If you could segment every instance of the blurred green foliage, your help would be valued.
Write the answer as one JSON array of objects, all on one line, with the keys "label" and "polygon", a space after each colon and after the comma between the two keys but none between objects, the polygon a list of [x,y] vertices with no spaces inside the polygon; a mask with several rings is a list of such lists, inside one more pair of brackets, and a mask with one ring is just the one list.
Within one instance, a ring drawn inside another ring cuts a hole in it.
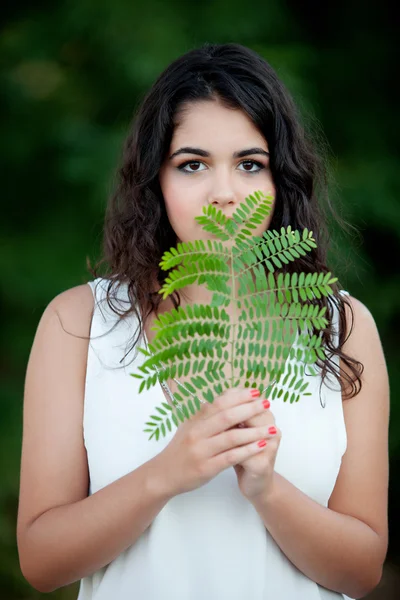
[{"label": "blurred green foliage", "polygon": [[[358,238],[333,229],[337,244],[331,258],[333,270],[348,291],[370,308],[379,329],[389,369],[392,400],[398,397],[400,385],[398,331],[400,324],[400,274],[398,266],[400,230],[398,159],[399,114],[394,100],[395,40],[394,16],[390,15],[389,3],[372,0],[360,10],[356,0],[321,3],[272,0],[247,4],[239,0],[204,0],[200,3],[187,3],[179,0],[138,2],[125,0],[42,0],[33,8],[26,2],[4,4],[1,18],[1,136],[0,155],[6,192],[0,223],[1,242],[0,265],[2,276],[1,313],[0,484],[0,584],[1,598],[30,600],[41,596],[21,577],[15,538],[22,428],[23,385],[27,361],[39,319],[50,300],[61,291],[87,281],[86,256],[97,259],[105,208],[132,112],[160,72],[180,54],[207,41],[244,43],[260,53],[273,65],[299,104],[306,119],[321,125],[330,146],[332,170],[336,181],[331,195],[346,219],[360,230]],[[400,555],[398,527],[394,507],[400,496],[398,472],[400,463],[400,408],[392,401],[390,435],[391,478],[390,493],[390,557],[395,563]],[[50,594],[50,598],[70,600],[77,597],[77,583]]]}]

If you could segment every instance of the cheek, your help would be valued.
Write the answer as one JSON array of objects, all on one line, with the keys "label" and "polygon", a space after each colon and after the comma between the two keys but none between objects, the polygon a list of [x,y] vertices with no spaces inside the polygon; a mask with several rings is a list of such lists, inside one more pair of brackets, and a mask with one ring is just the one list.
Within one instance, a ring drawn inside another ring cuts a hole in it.
[{"label": "cheek", "polygon": [[185,224],[186,226],[190,225],[190,220],[194,220],[194,216],[193,211],[190,210],[190,204],[187,197],[181,199],[176,196],[166,200],[166,207],[167,213],[171,223],[176,224]]},{"label": "cheek", "polygon": [[195,221],[195,217],[202,215],[201,206],[196,212],[195,203],[190,204],[190,198],[188,194],[184,194],[181,189],[179,196],[178,194],[174,194],[165,198],[165,203],[167,215],[170,223],[173,229],[180,240],[185,241],[197,239],[199,238],[199,224]]},{"label": "cheek", "polygon": [[190,207],[194,205],[193,198],[191,200],[191,191],[187,184],[185,184],[184,177],[179,176],[172,172],[164,174],[161,185],[165,204],[168,215],[171,219],[183,218],[186,215],[190,214]]},{"label": "cheek", "polygon": [[204,195],[198,184],[196,186],[194,181],[189,181],[189,177],[178,175],[172,173],[165,178],[162,187],[166,209],[171,224],[178,226],[187,230],[198,226],[195,217],[202,215],[203,199]]}]

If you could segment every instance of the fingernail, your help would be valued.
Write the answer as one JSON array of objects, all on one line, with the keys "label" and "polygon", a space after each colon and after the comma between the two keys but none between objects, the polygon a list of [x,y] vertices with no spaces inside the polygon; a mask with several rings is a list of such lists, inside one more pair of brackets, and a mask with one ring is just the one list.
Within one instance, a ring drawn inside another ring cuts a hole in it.
[{"label": "fingernail", "polygon": [[270,408],[270,402],[268,400],[264,400],[263,403],[264,408],[266,409]]},{"label": "fingernail", "polygon": [[273,435],[277,433],[277,429],[273,426],[271,426],[270,428],[269,426],[268,433],[272,435]]},{"label": "fingernail", "polygon": [[260,395],[260,391],[256,389],[252,389],[250,392],[250,393],[253,398],[261,396]]},{"label": "fingernail", "polygon": [[261,447],[262,447],[266,446],[267,442],[266,440],[262,440],[258,442],[258,446]]}]

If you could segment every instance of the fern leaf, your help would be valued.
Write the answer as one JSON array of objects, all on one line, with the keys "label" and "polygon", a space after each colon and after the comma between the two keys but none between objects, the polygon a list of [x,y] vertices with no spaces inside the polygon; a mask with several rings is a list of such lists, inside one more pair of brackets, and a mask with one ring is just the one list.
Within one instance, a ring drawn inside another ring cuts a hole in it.
[{"label": "fern leaf", "polygon": [[[292,230],[290,226],[253,235],[271,211],[273,199],[258,189],[241,202],[230,219],[212,205],[204,206],[202,215],[196,218],[206,232],[213,234],[218,239],[181,242],[163,254],[160,266],[168,274],[159,293],[165,298],[177,290],[193,284],[205,286],[212,293],[211,304],[180,307],[159,316],[154,325],[155,336],[147,350],[140,348],[145,360],[132,375],[140,381],[139,392],[171,379],[177,383],[178,391],[172,400],[173,406],[164,403],[155,409],[145,424],[149,439],[158,439],[201,409],[201,401],[212,403],[223,391],[239,385],[255,387],[268,397],[292,403],[309,394],[305,371],[315,376],[318,361],[327,359],[321,337],[328,323],[325,298],[333,293],[332,285],[338,280],[329,273],[282,272],[284,266],[299,259],[317,247],[312,231],[305,228],[301,231]],[[225,308],[234,304],[236,319],[232,322]],[[231,241],[229,249],[223,244]],[[184,376],[185,382],[178,381]]]}]

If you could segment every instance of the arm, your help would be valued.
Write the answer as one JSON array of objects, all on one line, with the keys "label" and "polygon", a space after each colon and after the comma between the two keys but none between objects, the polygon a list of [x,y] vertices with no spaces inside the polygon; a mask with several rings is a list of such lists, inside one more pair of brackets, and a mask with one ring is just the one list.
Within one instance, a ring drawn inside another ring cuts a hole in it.
[{"label": "arm", "polygon": [[170,497],[153,471],[154,459],[145,463],[130,473],[88,497],[73,503],[55,507],[45,512],[26,528],[19,542],[21,565],[25,578],[37,589],[42,592],[51,592],[91,574],[109,563],[136,541],[166,504]]},{"label": "arm", "polygon": [[354,329],[344,346],[344,351],[364,364],[361,393],[343,403],[348,442],[338,477],[327,507],[321,506],[276,472],[274,475],[274,484],[269,497],[260,497],[253,503],[269,532],[292,563],[308,577],[324,587],[348,595],[353,598],[361,598],[377,586],[381,578],[388,542],[387,506],[388,486],[388,448],[389,386],[384,356],[378,333],[373,318],[364,305],[350,297],[354,312]]},{"label": "arm", "polygon": [[362,598],[374,588],[380,581],[383,550],[383,543],[376,532],[365,523],[349,515],[341,514],[317,503],[276,472],[272,497],[265,501],[259,500],[253,503],[269,532],[290,561],[310,579],[327,588],[347,595],[353,598]]},{"label": "arm", "polygon": [[25,383],[23,436],[17,531],[18,551],[22,573],[32,586],[43,592],[49,592],[78,580],[106,565],[135,541],[150,524],[169,499],[169,494],[161,479],[154,459],[88,497],[88,465],[83,439],[83,409],[88,340],[75,337],[63,331],[60,321],[67,332],[82,336],[89,336],[93,299],[92,292],[87,284],[66,291],[55,298],[43,313],[30,354]]}]

